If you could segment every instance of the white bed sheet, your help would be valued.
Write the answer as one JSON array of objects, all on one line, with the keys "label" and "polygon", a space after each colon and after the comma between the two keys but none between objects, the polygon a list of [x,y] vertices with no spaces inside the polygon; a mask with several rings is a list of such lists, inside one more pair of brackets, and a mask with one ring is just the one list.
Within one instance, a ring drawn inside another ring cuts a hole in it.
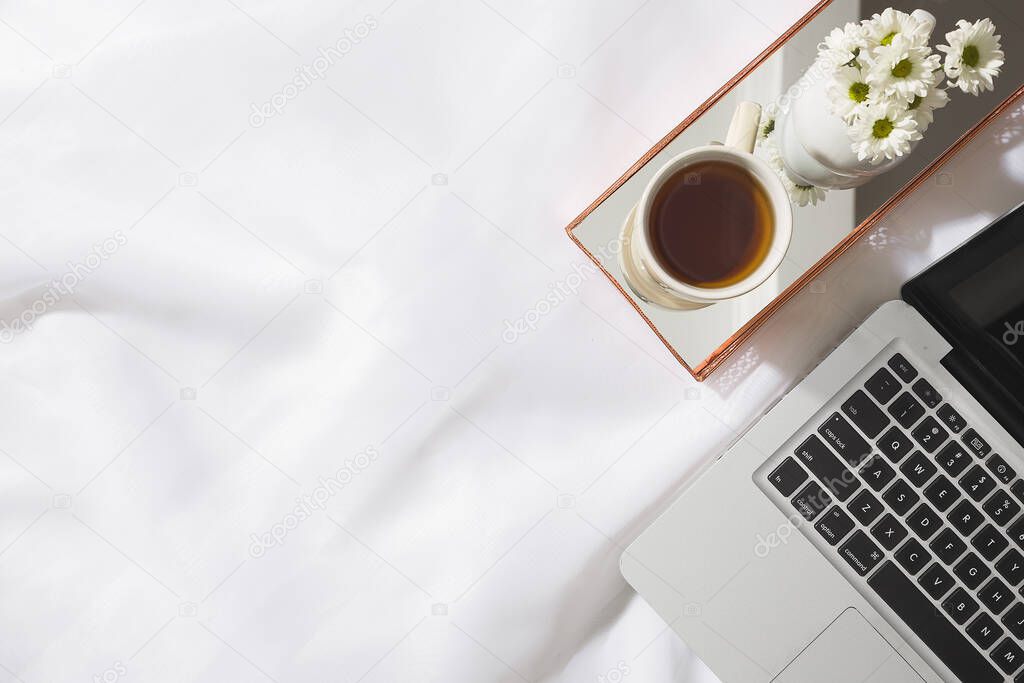
[{"label": "white bed sheet", "polygon": [[1011,113],[795,302],[703,387],[689,379],[620,297],[571,245],[561,229],[654,141],[767,45],[812,4],[654,0],[386,0],[337,3],[320,0],[112,0],[102,3],[0,1],[0,363],[0,683],[59,681],[713,681],[713,677],[618,576],[620,550],[668,502],[688,475],[713,456],[876,304],[894,296],[900,281],[973,232],[1022,192],[1021,110]]}]

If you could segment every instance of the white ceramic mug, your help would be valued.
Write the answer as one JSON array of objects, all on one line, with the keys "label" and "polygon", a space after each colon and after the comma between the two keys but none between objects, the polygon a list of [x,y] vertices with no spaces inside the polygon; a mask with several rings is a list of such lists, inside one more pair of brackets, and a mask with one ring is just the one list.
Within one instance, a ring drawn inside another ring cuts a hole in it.
[{"label": "white ceramic mug", "polygon": [[[724,145],[712,144],[691,149],[671,159],[655,174],[646,187],[639,202],[630,213],[623,230],[620,264],[626,282],[642,300],[669,308],[682,310],[700,308],[745,294],[765,282],[780,266],[788,249],[792,234],[792,210],[789,196],[780,179],[766,162],[753,154],[760,117],[761,106],[752,102],[741,102],[735,111]],[[743,280],[724,287],[701,287],[682,282],[670,275],[656,259],[650,245],[650,213],[654,197],[667,180],[699,162],[718,161],[737,165],[749,172],[765,191],[773,212],[773,238],[765,256],[757,267]]]}]

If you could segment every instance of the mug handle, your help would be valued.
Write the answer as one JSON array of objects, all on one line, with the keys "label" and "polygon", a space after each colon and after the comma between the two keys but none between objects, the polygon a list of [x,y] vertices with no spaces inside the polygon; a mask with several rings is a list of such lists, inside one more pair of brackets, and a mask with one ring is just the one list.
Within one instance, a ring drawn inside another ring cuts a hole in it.
[{"label": "mug handle", "polygon": [[752,153],[755,146],[757,133],[760,121],[762,107],[758,104],[750,101],[742,101],[737,105],[725,139],[725,146],[748,153]]}]

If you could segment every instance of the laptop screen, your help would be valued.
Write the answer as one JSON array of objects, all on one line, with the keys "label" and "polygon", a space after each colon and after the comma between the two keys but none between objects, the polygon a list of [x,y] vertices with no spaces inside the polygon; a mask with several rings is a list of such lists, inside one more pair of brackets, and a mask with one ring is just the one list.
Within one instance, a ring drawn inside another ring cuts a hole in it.
[{"label": "laptop screen", "polygon": [[[1016,362],[1024,366],[1024,300],[1020,300],[1024,295],[1024,241],[997,259],[952,288],[950,292],[951,298],[966,315],[989,334],[992,340],[1003,347]],[[1020,296],[1008,295],[1019,292]]]},{"label": "laptop screen", "polygon": [[953,349],[942,363],[1000,423],[1024,445],[1024,204],[979,233],[906,284],[902,291],[903,298],[920,312],[949,342]]}]

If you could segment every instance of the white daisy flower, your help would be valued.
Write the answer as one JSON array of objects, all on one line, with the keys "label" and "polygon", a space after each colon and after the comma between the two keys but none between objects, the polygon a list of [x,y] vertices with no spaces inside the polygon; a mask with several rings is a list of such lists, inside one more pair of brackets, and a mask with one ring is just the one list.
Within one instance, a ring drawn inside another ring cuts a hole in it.
[{"label": "white daisy flower", "polygon": [[915,46],[926,46],[930,35],[930,25],[909,14],[889,7],[880,14],[875,14],[869,19],[863,22],[863,34],[871,48],[889,45],[897,35],[901,35]]},{"label": "white daisy flower", "polygon": [[853,67],[843,66],[838,68],[828,86],[827,90],[832,106],[832,113],[842,118],[849,123],[859,107],[866,102],[873,102],[877,91],[870,85],[866,81],[860,70]]},{"label": "white daisy flower", "polygon": [[860,52],[868,47],[864,37],[864,30],[861,24],[849,21],[843,28],[834,28],[819,47],[819,54],[829,66],[836,67],[843,65],[855,65]]},{"label": "white daisy flower", "polygon": [[853,144],[853,150],[861,161],[869,160],[871,164],[877,164],[905,154],[910,151],[911,143],[922,138],[917,122],[904,103],[891,100],[881,100],[875,104],[865,107],[851,125],[849,131]]},{"label": "white daisy flower", "polygon": [[802,185],[794,183],[783,171],[784,178],[783,182],[793,202],[798,206],[816,205],[820,202],[824,201],[827,193],[826,189],[811,185]]},{"label": "white daisy flower", "polygon": [[804,185],[798,184],[792,180],[786,171],[776,139],[772,137],[764,140],[764,148],[766,155],[766,160],[781,180],[792,202],[799,206],[816,205],[825,199],[828,190],[811,185]]},{"label": "white daisy flower", "polygon": [[882,45],[874,49],[866,78],[868,84],[880,90],[885,95],[892,95],[907,103],[917,96],[924,97],[938,82],[941,57],[933,53],[927,45],[918,45],[901,33],[895,36],[888,45]]},{"label": "white daisy flower", "polygon": [[957,21],[957,29],[946,34],[947,45],[939,45],[936,49],[947,54],[944,61],[945,73],[955,87],[966,93],[974,95],[993,89],[993,79],[999,75],[1000,68],[1004,63],[1004,53],[1001,48],[1001,35],[995,35],[995,27],[990,19],[986,18],[972,24],[964,20]]},{"label": "white daisy flower", "polygon": [[917,123],[919,132],[923,134],[934,120],[933,110],[943,108],[949,101],[949,96],[944,89],[935,87],[931,89],[924,97],[917,96],[909,103],[908,108]]}]

